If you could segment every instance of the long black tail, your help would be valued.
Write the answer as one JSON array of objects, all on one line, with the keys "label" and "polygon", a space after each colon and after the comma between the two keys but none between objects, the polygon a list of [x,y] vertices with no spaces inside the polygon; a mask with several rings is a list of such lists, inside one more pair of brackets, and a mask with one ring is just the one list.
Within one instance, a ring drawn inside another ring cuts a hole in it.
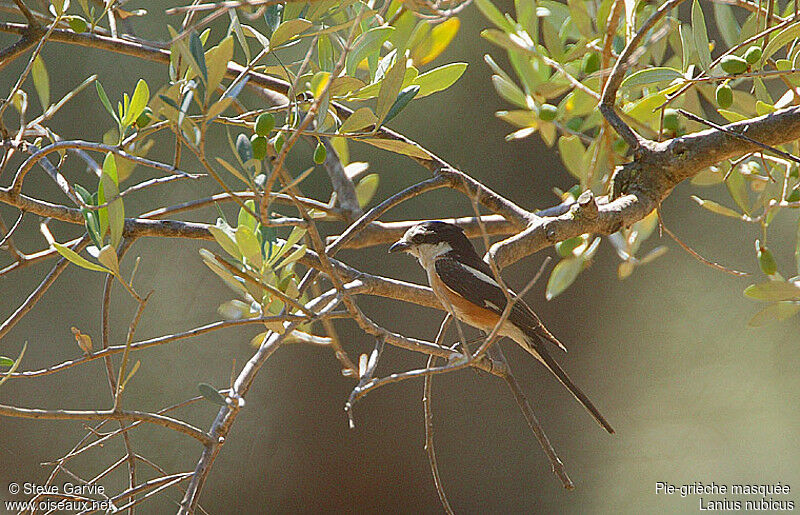
[{"label": "long black tail", "polygon": [[608,433],[613,434],[615,431],[608,422],[580,388],[573,383],[567,374],[560,366],[556,360],[551,356],[541,341],[534,340],[534,338],[527,338],[527,342],[530,347],[526,349],[546,365],[550,370],[586,409],[593,417]]}]

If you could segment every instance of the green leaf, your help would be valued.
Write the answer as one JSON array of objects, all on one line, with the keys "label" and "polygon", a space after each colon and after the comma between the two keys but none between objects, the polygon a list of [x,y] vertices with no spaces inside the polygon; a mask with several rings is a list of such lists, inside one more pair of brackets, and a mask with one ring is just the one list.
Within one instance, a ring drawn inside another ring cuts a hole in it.
[{"label": "green leaf", "polygon": [[796,283],[780,281],[767,281],[767,282],[750,285],[744,291],[744,295],[754,299],[773,302],[792,300],[800,300],[800,287]]},{"label": "green leaf", "polygon": [[268,38],[264,35],[254,28],[248,25],[242,25],[242,28],[245,34],[250,37],[253,37],[258,40],[264,50],[269,50],[270,46],[270,42]]},{"label": "green leaf", "polygon": [[354,75],[359,63],[365,59],[368,55],[377,55],[382,45],[389,37],[395,29],[390,26],[382,26],[373,28],[359,36],[353,44],[353,50],[346,56],[346,71],[347,75]]},{"label": "green leaf", "polygon": [[763,50],[762,55],[761,62],[767,62],[767,60],[781,48],[796,38],[800,37],[800,22],[795,22],[776,34],[769,42]]},{"label": "green leaf", "polygon": [[357,139],[357,141],[361,141],[384,150],[417,158],[426,159],[430,158],[429,154],[423,149],[416,145],[402,141],[385,139],[371,138],[367,138],[363,139]]},{"label": "green leaf", "polygon": [[206,112],[206,116],[208,121],[214,120],[217,116],[221,115],[225,110],[233,104],[234,98],[228,96],[224,96],[216,102],[212,104]]},{"label": "green leaf", "polygon": [[0,356],[0,367],[9,367],[13,366],[15,362],[13,359],[5,357],[6,356]]},{"label": "green leaf", "polygon": [[251,198],[250,200],[245,201],[244,206],[240,208],[238,215],[238,222],[237,226],[248,226],[253,232],[256,229],[257,221],[251,213],[251,212],[256,213],[255,202]]},{"label": "green leaf", "polygon": [[728,110],[721,109],[717,109],[718,113],[730,122],[735,123],[743,120],[748,119],[748,117],[732,111]]},{"label": "green leaf", "polygon": [[[24,355],[27,348],[27,340],[23,345],[22,349],[18,357],[12,364],[9,369],[4,376],[0,380],[0,385],[7,381],[11,376],[18,368]],[[5,358],[6,360],[9,358]]]},{"label": "green leaf", "polygon": [[208,66],[208,86],[206,90],[206,100],[210,99],[211,95],[221,83],[226,73],[228,64],[231,60],[233,56],[234,44],[232,35],[229,35],[217,45],[208,50],[205,55],[205,59]]},{"label": "green leaf", "polygon": [[226,402],[225,398],[215,388],[209,384],[205,383],[198,384],[198,389],[202,396],[207,400],[213,403],[221,406],[225,406]]},{"label": "green leaf", "polygon": [[[103,199],[108,199],[116,197],[119,193],[117,168],[115,158],[113,154],[109,152],[106,155],[103,165],[103,172],[101,176],[99,192],[101,189],[103,193]],[[107,208],[102,209],[101,212],[106,211],[111,237],[112,244],[115,248],[121,240],[124,227],[124,206],[122,198],[118,198],[109,204]]]},{"label": "green leaf", "polygon": [[242,173],[222,158],[216,157],[216,160],[229,172],[237,178],[246,184],[250,184],[249,183]]},{"label": "green leaf", "polygon": [[695,45],[700,63],[704,71],[710,73],[710,67],[712,60],[709,47],[709,42],[705,20],[702,9],[698,0],[693,1],[691,16],[692,22],[692,32]]},{"label": "green leaf", "polygon": [[792,302],[777,302],[767,306],[754,315],[747,324],[750,327],[760,327],[768,324],[774,321],[781,321],[793,316],[800,311],[800,304]]},{"label": "green leaf", "polygon": [[119,122],[119,119],[116,113],[112,107],[107,95],[102,85],[98,79],[95,83],[97,92],[99,97],[102,104],[109,113],[115,120]]},{"label": "green leaf", "polygon": [[476,0],[476,5],[486,18],[498,28],[506,32],[515,32],[515,28],[511,22],[506,18],[490,0]]},{"label": "green leaf", "polygon": [[277,251],[269,258],[268,263],[274,264],[283,255],[289,250],[305,235],[306,231],[303,227],[294,227],[287,239]]},{"label": "green leaf", "polygon": [[141,115],[148,103],[150,96],[148,85],[143,79],[139,79],[137,85],[131,98],[130,103],[125,112],[125,116],[122,122],[123,125],[130,126]]},{"label": "green leaf", "polygon": [[251,228],[246,225],[241,225],[236,229],[235,236],[237,245],[242,254],[255,268],[260,270],[262,263],[262,259],[261,246]]},{"label": "green leaf", "polygon": [[379,185],[379,175],[374,173],[368,174],[361,179],[355,188],[357,199],[360,207],[364,208],[374,196]]},{"label": "green leaf", "polygon": [[413,83],[420,88],[415,98],[421,98],[434,93],[447,89],[461,77],[467,68],[467,63],[458,62],[449,64],[439,67],[417,76]]},{"label": "green leaf", "polygon": [[691,196],[692,199],[698,203],[701,207],[717,214],[734,218],[742,220],[742,215],[736,211],[731,209],[716,202],[709,200],[702,199],[696,196]]},{"label": "green leaf", "polygon": [[321,71],[314,74],[311,79],[310,83],[311,89],[312,94],[316,97],[320,97],[330,81],[331,73],[325,71]]},{"label": "green leaf", "polygon": [[317,49],[318,63],[321,70],[325,71],[332,72],[334,67],[334,52],[330,37],[327,35],[321,35],[317,42]]},{"label": "green leaf", "polygon": [[378,120],[370,108],[366,107],[363,107],[358,109],[346,119],[344,121],[340,127],[338,133],[343,134],[350,132],[356,132],[364,128],[377,124]]},{"label": "green leaf", "polygon": [[288,265],[296,261],[306,254],[307,246],[303,244],[293,251],[282,260],[280,264],[276,265],[275,269],[279,269]]},{"label": "green leaf", "polygon": [[365,83],[357,78],[346,76],[342,76],[334,79],[328,91],[330,95],[335,97],[348,95],[350,93],[365,87]]},{"label": "green leaf", "polygon": [[750,215],[750,203],[748,193],[748,188],[745,180],[738,167],[729,173],[726,183],[729,193],[735,202],[746,214]]},{"label": "green leaf", "polygon": [[732,6],[718,2],[714,2],[713,5],[715,20],[719,31],[727,47],[733,47],[739,42],[740,28],[733,13]]},{"label": "green leaf", "polygon": [[395,60],[395,62],[384,77],[377,100],[376,115],[379,120],[384,121],[387,114],[398,97],[398,95],[401,91],[406,68],[406,60],[404,56],[398,55]]},{"label": "green leaf", "polygon": [[591,40],[595,38],[595,34],[592,26],[592,22],[586,7],[586,3],[582,0],[568,0],[567,2],[572,19],[572,21],[582,36],[588,40]]},{"label": "green leaf", "polygon": [[524,92],[515,84],[498,75],[492,75],[492,82],[497,92],[502,98],[515,105],[522,108],[527,108],[528,106]]},{"label": "green leaf", "polygon": [[673,68],[665,67],[653,67],[640,70],[626,77],[621,84],[619,88],[630,88],[650,84],[664,82],[669,82],[677,78],[683,78],[682,72]]},{"label": "green leaf", "polygon": [[682,51],[682,70],[687,71],[689,66],[692,62],[692,56],[696,54],[695,46],[693,40],[691,27],[685,24],[681,24],[679,27],[679,33]]},{"label": "green leaf", "polygon": [[[101,247],[101,238],[99,221],[97,212],[85,208],[81,208],[81,212],[85,220],[85,225],[88,233],[93,242],[96,246]],[[91,194],[82,186],[76,183],[74,189],[84,203],[88,205],[93,205],[93,199]]]},{"label": "green leaf", "polygon": [[199,72],[203,79],[204,84],[208,85],[208,72],[205,59],[205,55],[203,49],[203,45],[197,33],[193,31],[190,36],[189,49],[197,67]]},{"label": "green leaf", "polygon": [[558,146],[562,161],[569,172],[574,176],[580,180],[586,179],[586,168],[584,165],[585,150],[579,138],[573,134],[568,136],[562,136],[558,141]]},{"label": "green leaf", "polygon": [[217,256],[206,249],[200,249],[199,252],[205,264],[216,274],[233,290],[239,294],[246,296],[250,294],[243,283],[243,280],[234,276],[217,262]]},{"label": "green leaf", "polygon": [[442,53],[450,44],[459,30],[460,25],[460,21],[457,17],[453,17],[433,27],[419,43],[414,47],[411,54],[411,58],[416,65],[424,65],[432,61]]},{"label": "green leaf", "polygon": [[218,218],[215,226],[208,226],[208,230],[220,246],[231,256],[240,261],[242,260],[242,254],[234,240],[234,233],[232,229],[222,218]]},{"label": "green leaf", "polygon": [[306,30],[314,24],[310,21],[302,18],[298,18],[285,21],[273,32],[270,42],[271,46],[275,48],[287,42]]},{"label": "green leaf", "polygon": [[40,54],[34,59],[31,71],[35,88],[43,111],[50,105],[50,85],[49,76],[42,58]]},{"label": "green leaf", "polygon": [[246,62],[251,62],[251,54],[249,46],[244,35],[240,21],[236,9],[229,9],[228,14],[231,21],[230,22],[228,30],[228,36],[232,33],[234,34],[245,54]]},{"label": "green leaf", "polygon": [[[365,100],[371,98],[377,97],[383,84],[383,78],[378,81],[351,92],[348,96],[347,100]],[[418,71],[413,66],[406,69],[403,81],[403,87],[411,85],[418,75]]]},{"label": "green leaf", "polygon": [[281,16],[284,6],[279,4],[268,5],[264,13],[264,19],[269,30],[268,36],[271,36],[274,32],[279,26],[281,22]]},{"label": "green leaf", "polygon": [[69,261],[76,265],[89,270],[108,273],[110,271],[103,266],[90,262],[81,256],[68,247],[56,242],[52,242],[51,244],[56,251]]},{"label": "green leaf", "polygon": [[760,100],[757,100],[756,105],[756,115],[761,116],[774,112],[777,110],[772,104],[769,104]]},{"label": "green leaf", "polygon": [[546,289],[546,299],[550,300],[561,293],[573,283],[583,268],[584,262],[582,259],[570,257],[562,260],[555,266],[550,276]]},{"label": "green leaf", "polygon": [[382,123],[386,123],[391,120],[400,113],[405,106],[416,96],[420,88],[418,85],[412,85],[405,88],[399,93],[397,98],[384,119]]}]

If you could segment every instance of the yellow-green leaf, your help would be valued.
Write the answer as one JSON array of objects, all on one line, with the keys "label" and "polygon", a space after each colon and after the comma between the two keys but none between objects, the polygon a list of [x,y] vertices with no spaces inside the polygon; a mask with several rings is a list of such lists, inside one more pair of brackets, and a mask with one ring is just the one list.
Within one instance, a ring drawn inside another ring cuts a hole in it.
[{"label": "yellow-green leaf", "polygon": [[377,55],[382,45],[389,37],[395,29],[390,26],[382,26],[373,28],[359,36],[354,43],[352,51],[346,56],[346,73],[351,76],[355,74],[358,64],[370,55]]},{"label": "yellow-green leaf", "polygon": [[242,260],[242,254],[230,233],[228,232],[232,232],[225,222],[221,218],[217,220],[217,226],[209,226],[208,229],[211,234],[220,246],[231,256],[238,260]]},{"label": "yellow-green leaf", "polygon": [[697,202],[700,206],[710,211],[721,215],[739,219],[742,219],[742,215],[734,210],[731,209],[716,202],[709,200],[702,199],[696,196],[690,197]]},{"label": "yellow-green leaf", "polygon": [[229,172],[237,178],[246,184],[250,184],[249,183],[242,173],[226,161],[220,157],[216,157],[216,160]]},{"label": "yellow-green leaf", "polygon": [[412,84],[419,85],[420,89],[415,98],[420,98],[446,89],[456,82],[463,74],[467,67],[467,63],[458,62],[449,64],[439,67],[417,76]]},{"label": "yellow-green leaf", "polygon": [[255,268],[260,269],[262,264],[261,246],[252,230],[247,225],[241,225],[236,229],[235,236],[237,245],[242,254]]},{"label": "yellow-green leaf", "polygon": [[69,248],[54,241],[51,245],[55,248],[55,250],[65,258],[74,264],[89,270],[108,273],[110,271],[103,266],[90,262]]},{"label": "yellow-green leaf", "polygon": [[774,302],[779,301],[800,300],[800,287],[797,283],[780,281],[767,281],[767,282],[750,285],[744,291],[744,295],[754,299]]},{"label": "yellow-green leaf", "polygon": [[657,83],[662,82],[667,82],[683,77],[682,72],[673,68],[665,67],[650,67],[635,72],[624,79],[620,86],[620,89]]},{"label": "yellow-green leaf", "polygon": [[709,46],[709,42],[705,20],[703,12],[698,0],[694,0],[691,13],[692,25],[692,32],[695,45],[702,68],[707,72],[710,72],[710,65],[712,61]]},{"label": "yellow-green leaf", "polygon": [[[108,199],[114,198],[119,194],[117,169],[114,155],[109,152],[104,160],[98,195],[98,199],[100,203],[104,203]],[[124,227],[124,205],[121,198],[117,198],[108,205],[108,207],[100,210],[102,229],[102,217],[104,212],[106,213],[108,226],[110,230],[112,246],[116,247],[121,240]]]},{"label": "yellow-green leaf", "polygon": [[313,25],[311,21],[301,18],[284,21],[273,33],[270,42],[271,46],[275,48],[287,42],[303,32]]},{"label": "yellow-green leaf", "polygon": [[365,207],[374,196],[377,191],[379,183],[379,174],[372,173],[363,177],[355,187],[356,197],[361,208]]},{"label": "yellow-green leaf", "polygon": [[748,119],[748,117],[740,114],[733,111],[722,109],[717,109],[717,112],[727,120],[733,123]]},{"label": "yellow-green leaf", "polygon": [[33,63],[31,71],[34,84],[39,100],[43,110],[47,109],[50,103],[50,87],[49,76],[42,58],[41,55],[37,55]]},{"label": "yellow-green leaf", "polygon": [[279,249],[270,257],[269,262],[274,263],[283,255],[297,243],[306,233],[306,229],[299,227],[294,227],[291,232],[287,239]]},{"label": "yellow-green leaf", "polygon": [[496,25],[501,30],[511,33],[515,31],[515,27],[513,25],[498,9],[490,0],[476,0],[476,4],[479,9],[489,21]]},{"label": "yellow-green leaf", "polygon": [[7,381],[11,376],[18,368],[24,355],[27,348],[27,341],[23,343],[23,347],[18,357],[14,362],[9,369],[5,374],[0,381],[0,385]]},{"label": "yellow-green leaf", "polygon": [[774,321],[782,321],[794,315],[800,311],[800,304],[793,302],[777,302],[767,306],[754,315],[750,320],[747,325],[751,327],[760,327]]},{"label": "yellow-green leaf", "polygon": [[579,138],[573,135],[559,137],[558,146],[562,161],[567,169],[572,175],[581,180],[585,178],[586,172],[586,168],[584,165],[584,160],[585,150]]},{"label": "yellow-green leaf", "polygon": [[395,140],[372,138],[366,138],[357,140],[361,141],[384,150],[417,158],[426,159],[430,158],[429,154],[419,146],[401,141]]},{"label": "yellow-green leaf", "polygon": [[232,35],[229,35],[218,44],[207,51],[205,57],[208,68],[208,77],[209,85],[206,91],[206,99],[209,100],[211,95],[221,83],[227,70],[227,66],[233,56],[234,43]]},{"label": "yellow-green leaf", "polygon": [[584,264],[583,259],[571,257],[562,260],[555,266],[550,276],[546,289],[546,299],[550,300],[561,293],[573,283],[583,268]]},{"label": "yellow-green leaf", "polygon": [[343,122],[338,132],[342,134],[359,131],[361,129],[374,125],[378,123],[378,119],[369,107],[364,107],[358,109]]},{"label": "yellow-green leaf", "polygon": [[131,98],[130,103],[125,112],[125,116],[122,123],[126,126],[130,126],[141,115],[148,103],[150,96],[148,85],[143,79],[139,79],[137,85]]},{"label": "yellow-green leaf", "polygon": [[460,25],[460,21],[457,17],[453,17],[435,26],[419,44],[412,49],[411,58],[416,65],[423,65],[431,62],[443,52],[448,47],[459,30]]},{"label": "yellow-green leaf", "polygon": [[406,67],[406,60],[404,56],[398,55],[393,66],[389,70],[384,77],[377,100],[376,112],[375,113],[377,117],[381,122],[385,119],[386,115],[397,98],[402,88]]},{"label": "yellow-green leaf", "polygon": [[276,269],[279,269],[287,265],[296,261],[306,254],[307,249],[307,245],[303,244],[286,256],[280,264],[276,266]]}]

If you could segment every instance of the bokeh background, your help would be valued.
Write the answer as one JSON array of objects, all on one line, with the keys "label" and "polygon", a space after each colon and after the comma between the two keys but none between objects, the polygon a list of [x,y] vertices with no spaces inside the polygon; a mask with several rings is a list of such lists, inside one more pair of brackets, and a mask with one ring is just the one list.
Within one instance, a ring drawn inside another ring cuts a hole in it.
[{"label": "bokeh background", "polygon": [[[460,513],[625,513],[698,511],[700,498],[656,495],[656,482],[789,483],[793,493],[775,500],[800,501],[799,388],[798,318],[755,331],[745,324],[760,306],[742,296],[743,287],[760,280],[752,244],[759,228],[705,212],[687,198],[698,189],[684,183],[664,204],[665,220],[674,232],[704,255],[731,268],[754,272],[755,278],[735,278],[702,265],[667,238],[651,237],[643,251],[663,243],[670,252],[621,282],[616,277],[617,257],[607,242],[573,287],[546,303],[543,280],[526,297],[545,323],[570,349],[559,361],[613,423],[618,434],[608,436],[543,368],[517,347],[502,343],[523,388],[578,488],[570,492],[561,487],[502,381],[467,369],[434,380],[434,418],[440,471],[453,508]],[[420,381],[409,381],[372,392],[355,407],[356,429],[349,430],[343,408],[354,381],[343,377],[331,351],[325,348],[293,345],[280,349],[263,368],[205,486],[200,504],[209,512],[441,512],[425,455]],[[558,202],[551,189],[574,185],[555,152],[533,138],[508,144],[502,137],[512,129],[494,117],[494,111],[508,107],[495,94],[482,56],[489,51],[502,63],[503,55],[478,36],[486,21],[471,7],[463,13],[460,34],[438,62],[468,61],[467,74],[449,90],[412,103],[391,125],[495,190],[530,209]],[[125,261],[142,256],[135,286],[142,292],[156,290],[137,331],[138,339],[184,330],[219,319],[216,308],[232,294],[202,263],[196,251],[214,243],[146,238],[136,243]],[[126,391],[125,408],[154,410],[196,395],[198,382],[227,386],[234,359],[238,370],[253,352],[248,343],[256,328],[214,333],[137,353],[142,366]],[[99,340],[102,276],[70,266],[31,313],[0,344],[0,355],[16,356],[24,340],[29,343],[22,369],[35,369],[80,355],[69,329],[72,325]],[[0,419],[0,499],[6,500],[9,481],[43,483],[52,468],[40,465],[67,453],[85,431],[81,422]],[[43,51],[55,100],[95,72],[114,101],[144,76],[153,89],[167,80],[165,68],[141,60],[50,42]],[[108,387],[101,361],[60,374],[5,383],[0,390],[0,402],[28,407],[90,409],[110,407]],[[197,443],[156,427],[145,427],[131,435],[137,451],[171,472],[193,469],[201,450]],[[363,310],[386,328],[434,339],[442,313],[383,299],[361,298]],[[90,87],[57,115],[53,125],[62,137],[97,140],[113,125]],[[427,176],[427,172],[407,159],[358,145],[350,147],[353,160],[366,160],[382,179],[376,201]],[[342,253],[337,257],[362,269],[421,283],[424,272],[407,256],[390,256],[383,247]],[[439,190],[394,209],[384,220],[471,215],[470,203],[453,192]],[[129,214],[217,192],[211,179],[149,189],[125,201]],[[0,314],[5,318],[18,306],[53,265],[49,261],[0,278]],[[783,211],[770,229],[770,243],[784,276],[794,275],[793,247],[798,219]],[[134,25],[139,36],[162,40],[167,37],[165,8],[173,2],[133,2],[125,8],[147,7],[151,15]],[[71,462],[70,470],[87,479],[117,459],[123,450],[117,441]],[[112,343],[122,343],[135,304],[117,289],[113,296]],[[425,356],[387,347],[378,375],[423,366]],[[523,287],[552,248],[509,267],[504,273],[511,286]],[[348,322],[337,324],[345,348],[353,356],[372,350],[373,341]],[[26,253],[44,248],[37,217],[28,215],[15,241]],[[37,168],[26,181],[26,191],[61,203],[65,199]],[[209,426],[217,410],[211,403],[201,403],[179,414],[203,429]],[[142,513],[173,512],[182,494],[175,489],[141,506]],[[322,171],[303,183],[307,194],[326,199],[329,186]],[[0,74],[0,94],[6,96],[24,63],[21,59]],[[92,183],[82,164],[74,157],[64,170],[72,181]],[[127,480],[122,470],[103,481],[108,492],[123,490]],[[79,234],[79,228],[50,224],[60,242]],[[161,140],[149,155],[169,162],[172,147]],[[214,210],[191,212],[185,219],[213,223]],[[224,134],[219,133],[209,152],[228,155]],[[722,188],[703,189],[704,198],[725,199]],[[0,215],[10,226],[17,213],[0,205]],[[8,185],[14,166],[4,171],[1,184]],[[0,34],[0,45],[9,45],[15,38]],[[37,113],[31,82],[25,85]],[[500,9],[511,12],[510,2],[499,2]],[[138,167],[136,179],[151,173]],[[1,10],[0,19],[18,19]],[[225,26],[213,25],[217,38]],[[325,226],[331,235],[342,227]]]}]

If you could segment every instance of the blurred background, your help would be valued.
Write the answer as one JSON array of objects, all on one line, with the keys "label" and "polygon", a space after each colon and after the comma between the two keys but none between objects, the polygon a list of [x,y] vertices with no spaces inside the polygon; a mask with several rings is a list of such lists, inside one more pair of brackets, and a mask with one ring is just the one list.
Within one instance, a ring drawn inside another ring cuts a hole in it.
[{"label": "blurred background", "polygon": [[[756,331],[745,324],[761,306],[742,296],[743,287],[762,280],[751,244],[759,229],[703,210],[687,197],[699,188],[684,183],[663,204],[667,226],[701,254],[728,267],[755,273],[751,278],[735,278],[701,264],[667,238],[651,237],[641,254],[660,244],[670,251],[621,282],[617,278],[618,257],[605,241],[592,264],[566,292],[547,303],[542,279],[525,298],[569,351],[559,361],[615,427],[617,434],[608,436],[543,368],[513,344],[501,342],[515,372],[577,489],[564,491],[502,381],[468,369],[434,379],[434,420],[440,472],[453,509],[461,513],[563,512],[568,513],[696,512],[700,498],[656,495],[656,483],[789,483],[792,494],[774,499],[800,501],[800,445],[798,317]],[[290,344],[274,354],[263,368],[205,486],[200,504],[209,512],[441,512],[423,447],[422,381],[408,381],[374,391],[355,406],[355,429],[349,430],[343,407],[355,382],[343,375],[330,349]],[[557,155],[534,137],[508,144],[502,137],[513,129],[493,115],[508,106],[495,94],[483,55],[489,51],[502,64],[504,56],[478,36],[487,23],[473,6],[464,11],[460,33],[438,62],[469,62],[465,76],[448,90],[411,103],[390,125],[526,209],[557,204],[554,187],[566,190],[574,184]],[[141,255],[136,284],[139,292],[155,291],[138,328],[137,339],[178,332],[220,319],[216,307],[233,296],[202,263],[197,250],[215,243],[143,238],[128,252],[125,270]],[[253,352],[248,343],[258,328],[219,331],[135,354],[142,366],[125,391],[126,409],[156,410],[196,395],[198,382],[227,387],[234,359],[238,371]],[[69,328],[75,326],[99,343],[102,275],[70,266],[40,303],[0,344],[0,354],[15,357],[26,340],[29,346],[21,369],[38,369],[80,355]],[[5,485],[12,481],[44,483],[52,467],[40,465],[66,454],[86,432],[81,422],[1,419],[0,424],[0,499],[9,499]],[[154,90],[168,79],[165,67],[132,58],[49,42],[43,52],[55,100],[96,72],[114,102],[143,76]],[[96,409],[112,405],[100,360],[56,375],[8,382],[0,388],[0,403],[39,408]],[[171,472],[193,470],[202,449],[196,442],[151,425],[132,433],[135,450]],[[381,325],[406,335],[434,339],[442,313],[384,299],[363,297],[359,301],[364,311]],[[58,114],[52,126],[63,137],[97,141],[114,125],[90,87]],[[367,161],[382,181],[373,203],[426,177],[428,172],[407,159],[360,145],[351,145],[351,159]],[[421,283],[425,274],[409,256],[386,255],[386,247],[342,251],[337,257],[363,270]],[[441,189],[393,209],[384,221],[472,215],[472,208],[461,195]],[[126,213],[134,213],[218,192],[209,179],[151,188],[126,200]],[[50,260],[0,278],[0,317],[8,317],[54,265]],[[784,276],[796,275],[792,253],[798,220],[783,211],[771,227],[770,245]],[[148,8],[147,24],[135,21],[137,36],[166,40],[165,23],[180,24],[163,13],[172,2],[133,2],[126,9]],[[71,462],[69,470],[88,479],[119,458],[123,447],[116,441]],[[112,299],[112,344],[122,343],[136,305],[116,287]],[[425,356],[387,346],[377,372],[380,376],[425,365]],[[525,286],[552,248],[507,267],[504,277],[515,289]],[[344,346],[353,358],[372,349],[374,341],[348,322],[336,323]],[[25,253],[45,248],[36,217],[28,214],[14,240]],[[60,203],[66,201],[40,169],[32,170],[24,191]],[[204,401],[177,414],[207,430],[218,408]],[[143,514],[175,510],[182,494],[175,488],[138,508]],[[308,196],[327,199],[330,185],[321,170],[303,184]],[[26,60],[20,58],[0,75],[0,95],[6,96]],[[74,182],[94,181],[75,157],[61,170]],[[103,481],[108,493],[125,489],[127,474],[121,469]],[[79,228],[51,222],[55,237],[61,242],[81,234]],[[148,157],[170,162],[173,147],[161,140]],[[230,155],[223,131],[219,132],[208,153]],[[191,212],[183,219],[214,223],[214,209]],[[702,190],[704,198],[725,199],[721,186]],[[0,216],[10,226],[18,213],[0,204]],[[0,181],[8,186],[15,166],[9,166]],[[9,45],[15,38],[2,33],[0,44]],[[36,99],[29,81],[25,88],[33,105]],[[327,225],[328,234],[338,234],[342,226]],[[137,167],[134,180],[152,172]],[[511,11],[510,2],[497,2],[502,11]],[[214,42],[226,25],[215,25]],[[301,141],[299,148],[311,152],[311,143]],[[5,123],[17,126],[9,109]],[[185,170],[200,172],[188,159]],[[18,20],[4,10],[0,18]],[[142,465],[140,477],[151,477]]]}]

